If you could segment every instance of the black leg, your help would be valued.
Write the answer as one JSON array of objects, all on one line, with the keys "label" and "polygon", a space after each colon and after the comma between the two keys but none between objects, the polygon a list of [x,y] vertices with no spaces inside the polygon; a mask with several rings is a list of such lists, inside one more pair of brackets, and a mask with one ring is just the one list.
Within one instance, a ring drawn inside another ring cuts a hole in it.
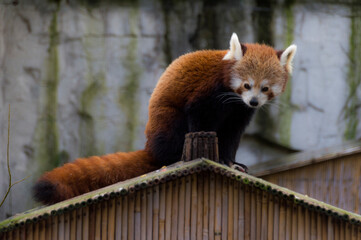
[{"label": "black leg", "polygon": [[200,101],[196,103],[186,107],[185,114],[187,116],[188,132],[209,131],[217,131],[222,122],[224,118],[224,114],[217,109],[218,106],[214,104],[209,100],[207,101]]}]

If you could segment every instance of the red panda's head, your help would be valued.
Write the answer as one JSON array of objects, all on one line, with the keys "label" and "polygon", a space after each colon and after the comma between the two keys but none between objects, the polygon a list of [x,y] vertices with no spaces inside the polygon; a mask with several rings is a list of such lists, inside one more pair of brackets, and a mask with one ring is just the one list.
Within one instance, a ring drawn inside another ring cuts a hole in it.
[{"label": "red panda's head", "polygon": [[277,51],[270,47],[265,45],[255,44],[240,44],[237,35],[233,32],[230,43],[230,49],[224,57],[223,60],[233,60],[235,63],[232,69],[230,83],[229,81],[230,86],[236,93],[240,95],[243,101],[250,107],[256,108],[261,106],[284,91],[288,80],[289,74],[292,73],[292,61],[297,49],[296,45],[292,45],[283,51]]}]

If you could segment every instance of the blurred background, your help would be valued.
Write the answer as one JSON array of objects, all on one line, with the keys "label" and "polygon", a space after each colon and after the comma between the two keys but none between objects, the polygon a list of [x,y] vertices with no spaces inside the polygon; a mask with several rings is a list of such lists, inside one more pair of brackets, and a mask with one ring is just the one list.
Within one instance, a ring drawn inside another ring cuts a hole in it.
[{"label": "blurred background", "polygon": [[237,156],[237,161],[250,165],[282,157],[295,152],[338,145],[361,137],[361,37],[361,4],[359,0],[276,0],[272,1],[230,0],[137,0],[102,1],[98,0],[28,1],[0,0],[0,197],[4,196],[8,186],[6,156],[8,104],[11,104],[10,155],[10,165],[14,181],[30,176],[25,181],[15,185],[0,212],[0,220],[17,213],[36,206],[31,197],[31,187],[41,173],[80,157],[123,151],[142,149],[145,142],[144,132],[149,98],[159,77],[172,60],[185,53],[201,49],[228,49],[231,32],[236,32],[241,42],[256,42],[269,44],[281,50],[294,43],[299,47],[294,62],[294,73],[285,93],[275,101],[260,109],[242,139]]}]

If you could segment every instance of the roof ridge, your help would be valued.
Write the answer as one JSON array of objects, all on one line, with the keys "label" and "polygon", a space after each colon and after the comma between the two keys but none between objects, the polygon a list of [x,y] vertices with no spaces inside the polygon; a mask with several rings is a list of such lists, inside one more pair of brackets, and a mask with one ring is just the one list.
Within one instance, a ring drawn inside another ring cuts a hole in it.
[{"label": "roof ridge", "polygon": [[338,208],[328,204],[271,183],[221,164],[204,158],[185,162],[179,162],[170,166],[162,168],[150,173],[131,179],[108,186],[53,205],[43,207],[30,210],[12,217],[0,222],[0,232],[12,230],[23,225],[45,219],[53,215],[59,215],[74,209],[80,208],[119,196],[124,196],[129,194],[133,194],[138,191],[158,184],[167,182],[177,178],[204,171],[209,171],[226,176],[242,183],[269,193],[278,197],[292,202],[305,208],[349,222],[353,224],[361,225],[361,216],[357,214]]}]

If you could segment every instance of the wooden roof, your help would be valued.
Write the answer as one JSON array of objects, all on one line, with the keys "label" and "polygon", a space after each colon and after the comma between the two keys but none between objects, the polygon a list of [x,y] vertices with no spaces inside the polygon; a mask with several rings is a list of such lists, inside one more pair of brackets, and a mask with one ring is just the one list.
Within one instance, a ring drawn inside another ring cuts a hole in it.
[{"label": "wooden roof", "polygon": [[0,232],[4,232],[11,231],[21,226],[32,223],[37,222],[50,216],[59,215],[75,209],[83,208],[87,206],[119,196],[132,194],[143,189],[174,180],[195,173],[209,171],[213,172],[217,175],[222,175],[240,182],[245,185],[251,186],[261,191],[269,193],[278,197],[294,203],[294,204],[345,222],[357,226],[361,225],[361,216],[357,214],[349,212],[287,189],[233,169],[210,160],[204,158],[186,162],[179,162],[171,166],[165,167],[151,173],[106,187],[50,206],[46,206],[31,210],[14,216],[0,223]]},{"label": "wooden roof", "polygon": [[343,145],[308,151],[288,155],[288,156],[281,158],[267,161],[262,163],[256,164],[250,167],[250,174],[258,177],[297,168],[302,167],[316,163],[332,160],[351,155],[356,154],[361,154],[361,141],[355,141],[344,143]]}]

